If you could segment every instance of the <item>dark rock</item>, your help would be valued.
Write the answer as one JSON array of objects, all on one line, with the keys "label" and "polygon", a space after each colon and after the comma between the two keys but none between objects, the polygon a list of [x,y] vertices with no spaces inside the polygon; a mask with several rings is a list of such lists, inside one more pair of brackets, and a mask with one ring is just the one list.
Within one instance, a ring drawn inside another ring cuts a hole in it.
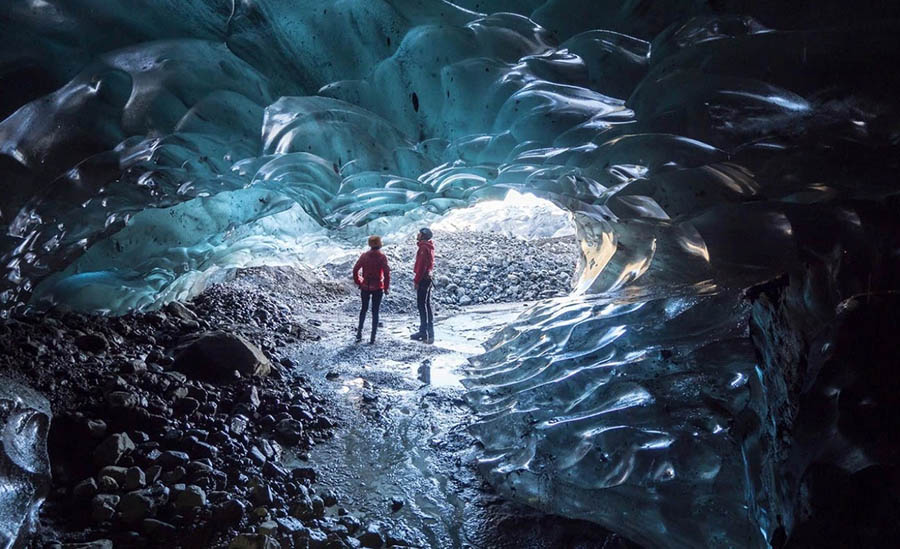
[{"label": "dark rock", "polygon": [[180,352],[175,359],[174,368],[195,378],[217,383],[229,382],[234,380],[232,372],[237,371],[243,376],[267,376],[271,370],[271,363],[259,348],[241,336],[224,332],[210,332],[203,335]]},{"label": "dark rock", "polygon": [[101,476],[98,482],[98,490],[102,492],[113,492],[119,490],[119,483],[114,479],[110,477],[106,476]]},{"label": "dark rock", "polygon": [[127,490],[134,490],[142,488],[146,485],[146,479],[144,471],[138,467],[132,467],[128,468],[124,482],[124,488]]},{"label": "dark rock", "polygon": [[183,397],[176,400],[174,408],[177,413],[183,416],[191,415],[200,408],[200,403],[197,399],[190,397]]},{"label": "dark rock", "polygon": [[269,430],[274,427],[276,422],[274,416],[269,414],[262,417],[259,421],[260,427],[264,430]]},{"label": "dark rock", "polygon": [[292,535],[304,529],[304,524],[295,518],[289,516],[285,517],[276,518],[275,521],[278,524],[281,531]]},{"label": "dark rock", "polygon": [[173,469],[162,474],[161,478],[164,483],[170,485],[175,484],[179,482],[185,477],[186,473],[185,467],[178,466]]},{"label": "dark rock", "polygon": [[184,485],[178,484],[173,487],[172,495],[176,509],[187,509],[204,506],[206,505],[206,494],[200,487],[193,485]]},{"label": "dark rock", "polygon": [[145,473],[145,480],[147,484],[152,484],[156,482],[159,478],[162,472],[162,467],[158,465],[153,465],[146,468]]},{"label": "dark rock", "polygon": [[87,424],[86,424],[91,436],[95,438],[101,438],[106,435],[107,428],[107,424],[102,420],[98,419],[96,420],[88,420]]},{"label": "dark rock", "polygon": [[391,511],[395,513],[401,509],[404,505],[404,501],[401,500],[396,498],[392,498],[390,508],[391,506]]},{"label": "dark rock", "polygon": [[88,478],[77,484],[73,489],[73,495],[78,498],[83,499],[91,498],[98,493],[98,487],[96,481],[92,478]]},{"label": "dark rock", "polygon": [[276,427],[276,432],[279,438],[288,444],[297,444],[301,439],[303,432],[303,426],[299,421],[292,419],[284,419],[279,421]]},{"label": "dark rock", "polygon": [[256,386],[251,386],[244,390],[238,400],[243,403],[248,405],[253,409],[259,408],[261,402],[258,390]]},{"label": "dark rock", "polygon": [[142,531],[148,536],[154,539],[168,540],[174,537],[177,531],[175,526],[166,522],[148,518],[142,521]]},{"label": "dark rock", "polygon": [[324,517],[325,507],[324,500],[318,496],[312,496],[311,500],[313,515],[314,517],[319,518]]},{"label": "dark rock", "polygon": [[317,474],[315,470],[311,467],[300,467],[292,470],[291,474],[294,479],[301,480],[308,480],[311,482],[315,482],[317,479]]},{"label": "dark rock", "polygon": [[308,520],[314,518],[315,514],[312,501],[308,494],[304,492],[299,495],[291,502],[290,513],[292,516],[302,520]]},{"label": "dark rock", "polygon": [[194,435],[186,438],[183,444],[186,451],[191,455],[201,458],[208,458],[212,459],[218,456],[219,451],[215,446],[199,441]]},{"label": "dark rock", "polygon": [[278,479],[282,479],[287,477],[287,472],[279,466],[272,462],[267,462],[263,467],[262,471],[265,476]]},{"label": "dark rock", "polygon": [[98,353],[104,351],[108,348],[108,341],[102,334],[89,333],[77,337],[75,340],[75,345],[83,351],[91,353]]},{"label": "dark rock", "polygon": [[125,391],[112,391],[106,395],[107,402],[110,408],[114,410],[120,409],[137,408],[140,404],[140,399],[136,394]]},{"label": "dark rock", "polygon": [[376,523],[372,523],[367,526],[364,532],[356,537],[364,547],[375,548],[381,548],[384,544],[384,539],[381,533],[380,525]]},{"label": "dark rock", "polygon": [[217,519],[222,521],[226,524],[233,524],[241,521],[246,513],[246,506],[239,500],[235,499],[231,499],[224,502],[217,507],[215,515]]},{"label": "dark rock", "polygon": [[258,466],[262,466],[267,460],[266,456],[262,452],[258,447],[252,446],[248,452],[248,457],[254,464]]},{"label": "dark rock", "polygon": [[150,516],[154,508],[154,502],[147,492],[142,491],[133,491],[122,496],[118,509],[124,522],[131,524],[137,523]]},{"label": "dark rock", "polygon": [[250,498],[252,502],[258,506],[267,506],[273,504],[273,495],[270,487],[260,480],[256,480],[251,483]]},{"label": "dark rock", "polygon": [[128,468],[116,466],[106,466],[100,470],[97,476],[98,479],[105,477],[113,478],[117,484],[121,485],[125,483]]},{"label": "dark rock", "polygon": [[130,374],[132,375],[147,371],[148,367],[146,361],[135,359],[122,362],[119,367],[119,371],[123,374]]},{"label": "dark rock", "polygon": [[116,508],[119,504],[121,498],[117,495],[105,494],[99,494],[93,497],[91,504],[91,516],[95,521],[100,522],[109,520],[116,514]]},{"label": "dark rock", "polygon": [[308,541],[308,545],[309,549],[325,549],[329,537],[322,531],[318,529],[309,529],[306,537]]},{"label": "dark rock", "polygon": [[108,465],[116,465],[124,455],[134,450],[135,446],[126,433],[117,433],[106,438],[95,450],[93,455],[95,464],[99,466]]},{"label": "dark rock", "polygon": [[196,322],[199,320],[196,314],[185,306],[184,304],[177,302],[168,303],[165,308],[166,312],[171,316],[180,320],[190,322]]},{"label": "dark rock", "polygon": [[164,468],[172,468],[176,466],[185,466],[190,460],[190,456],[184,452],[168,450],[169,451],[162,452],[157,462]]}]

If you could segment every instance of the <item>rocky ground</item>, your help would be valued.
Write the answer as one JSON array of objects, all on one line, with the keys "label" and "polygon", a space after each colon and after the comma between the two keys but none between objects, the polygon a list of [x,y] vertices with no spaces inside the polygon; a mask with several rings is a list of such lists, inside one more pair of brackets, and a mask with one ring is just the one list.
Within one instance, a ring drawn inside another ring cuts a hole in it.
[{"label": "rocky ground", "polygon": [[[529,240],[487,232],[465,231],[445,232],[435,231],[435,262],[433,299],[436,310],[457,310],[459,306],[527,301],[566,295],[570,290],[579,254],[576,239],[572,237],[538,238]],[[388,257],[392,272],[392,293],[384,302],[385,312],[414,311],[416,300],[412,273],[417,248],[414,241],[385,246],[384,251]],[[329,276],[337,280],[349,280],[355,257],[343,262],[324,267]]]},{"label": "rocky ground", "polygon": [[158,312],[110,318],[52,314],[16,318],[0,324],[0,372],[41,392],[51,400],[54,416],[48,440],[54,482],[42,513],[42,529],[32,546],[49,547],[65,543],[106,540],[123,547],[159,546],[163,542],[186,547],[225,546],[242,532],[277,532],[284,546],[302,545],[304,537],[327,537],[315,523],[335,501],[331,495],[310,489],[316,473],[310,466],[287,471],[280,465],[284,447],[301,456],[315,443],[329,437],[333,426],[326,401],[312,393],[300,367],[278,352],[291,344],[320,338],[320,331],[270,298],[226,285],[212,288],[188,305],[173,304]]},{"label": "rocky ground", "polygon": [[[409,343],[404,325],[413,323],[414,298],[411,276],[414,246],[388,250],[395,269],[395,292],[386,302],[385,328],[375,348],[351,344],[356,295],[345,264],[318,269],[260,268],[241,270],[229,281],[212,287],[187,304],[173,303],[159,311],[113,318],[54,312],[16,317],[0,323],[0,374],[38,390],[50,400],[54,412],[48,442],[53,478],[32,547],[192,547],[493,547],[514,540],[515,547],[594,546],[625,542],[581,523],[546,518],[498,500],[474,473],[471,438],[463,432],[465,412],[461,386],[431,392],[432,380],[421,369],[435,360],[435,386],[449,361],[465,361],[458,349],[469,344],[472,353],[495,325],[470,326],[465,338],[448,343],[455,351]],[[572,239],[523,240],[464,233],[439,235],[436,299],[446,310],[438,313],[438,335],[451,338],[451,318],[462,304],[517,300],[565,292],[575,261]],[[353,489],[351,481],[383,466],[356,458],[383,446],[395,449],[404,464],[414,456],[433,461],[434,474],[422,476],[418,469],[385,470]],[[443,488],[431,505],[417,499],[415,495],[437,481]],[[449,446],[422,458],[436,432],[446,433]],[[396,429],[419,434],[399,442],[391,438]],[[414,406],[413,423],[395,420],[398,409],[402,420]],[[346,445],[363,432],[363,447]],[[440,501],[454,501],[445,518]],[[530,545],[523,545],[522,532],[529,532]]]}]

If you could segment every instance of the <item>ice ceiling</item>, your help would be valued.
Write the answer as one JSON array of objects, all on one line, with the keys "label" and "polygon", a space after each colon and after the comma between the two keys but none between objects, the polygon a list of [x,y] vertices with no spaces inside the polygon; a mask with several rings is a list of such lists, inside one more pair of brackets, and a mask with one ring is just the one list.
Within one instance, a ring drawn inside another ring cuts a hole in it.
[{"label": "ice ceiling", "polygon": [[596,521],[653,546],[769,545],[777,532],[791,531],[795,481],[785,480],[773,456],[775,396],[747,336],[745,289],[785,271],[812,272],[802,293],[805,309],[830,314],[837,302],[868,287],[895,287],[881,273],[895,217],[898,132],[896,104],[897,25],[884,18],[859,30],[853,24],[878,16],[872,3],[784,6],[779,2],[511,0],[450,2],[435,0],[133,0],[8,0],[0,9],[3,43],[0,47],[0,219],[7,230],[2,237],[2,309],[52,305],[112,313],[148,308],[195,291],[224,268],[298,254],[312,260],[323,240],[354,238],[365,231],[468,205],[515,188],[550,200],[573,213],[584,257],[573,297],[543,305],[501,333],[469,372],[470,401],[482,419],[473,429],[485,447],[484,473],[503,491],[539,507]]}]

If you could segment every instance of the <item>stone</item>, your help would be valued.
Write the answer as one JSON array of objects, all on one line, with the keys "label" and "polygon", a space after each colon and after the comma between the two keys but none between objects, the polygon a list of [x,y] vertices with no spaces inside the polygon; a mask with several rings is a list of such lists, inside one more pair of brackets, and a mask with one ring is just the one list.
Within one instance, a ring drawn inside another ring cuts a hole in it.
[{"label": "stone", "polygon": [[124,483],[124,488],[127,490],[134,490],[144,488],[146,484],[146,479],[144,471],[138,467],[128,467]]},{"label": "stone", "polygon": [[303,492],[292,501],[290,509],[290,514],[294,517],[303,520],[307,520],[314,518],[315,512],[312,501],[308,494]]},{"label": "stone", "polygon": [[314,483],[317,479],[317,474],[314,468],[310,467],[299,467],[291,470],[291,476],[296,480],[307,480]]},{"label": "stone", "polygon": [[375,523],[370,523],[366,528],[357,538],[364,547],[373,548],[381,548],[384,544],[384,539],[381,533],[379,524]]},{"label": "stone", "polygon": [[126,433],[116,433],[108,437],[99,445],[95,449],[93,454],[94,462],[97,466],[112,465],[117,464],[122,457],[135,449],[135,446]]},{"label": "stone", "polygon": [[252,502],[259,506],[265,506],[273,504],[273,494],[270,487],[259,479],[255,479],[251,484],[250,498]]},{"label": "stone", "polygon": [[192,414],[200,408],[200,403],[197,399],[190,397],[184,397],[176,400],[175,404],[173,408],[180,416],[187,416]]},{"label": "stone", "polygon": [[89,478],[82,481],[75,486],[72,493],[76,498],[83,499],[91,498],[98,493],[98,487],[94,478]]},{"label": "stone", "polygon": [[103,494],[98,494],[92,499],[91,506],[91,517],[97,522],[103,522],[109,520],[115,515],[117,506],[119,505],[120,499],[119,495]]},{"label": "stone", "polygon": [[177,530],[175,526],[169,523],[154,519],[149,518],[143,520],[141,529],[145,534],[154,539],[170,539],[174,537],[177,532]]},{"label": "stone", "polygon": [[98,490],[104,492],[111,492],[119,490],[119,484],[116,480],[111,477],[107,476],[101,476],[98,482]]},{"label": "stone", "polygon": [[190,457],[187,453],[178,451],[169,450],[161,453],[157,461],[164,468],[173,468],[177,466],[185,466],[190,461]]},{"label": "stone", "polygon": [[243,434],[246,429],[248,425],[248,418],[242,415],[235,415],[230,418],[228,424],[230,432],[235,435],[239,435]]},{"label": "stone", "polygon": [[165,309],[168,314],[183,321],[193,322],[197,322],[199,319],[195,313],[189,309],[184,304],[177,302],[172,302],[166,305]]},{"label": "stone", "polygon": [[118,508],[123,521],[130,524],[137,523],[150,516],[153,511],[154,506],[154,502],[148,494],[143,491],[132,491],[122,496]]},{"label": "stone", "polygon": [[197,379],[217,383],[234,381],[233,372],[237,371],[243,376],[267,376],[272,370],[272,364],[259,348],[240,335],[219,331],[205,333],[178,353],[173,364],[175,369]]},{"label": "stone", "polygon": [[88,420],[86,424],[89,432],[92,437],[97,439],[101,438],[106,435],[107,429],[107,424],[103,420],[97,419],[95,420]]},{"label": "stone", "polygon": [[288,444],[297,444],[301,439],[303,432],[303,426],[299,421],[292,419],[283,419],[276,424],[276,432],[281,440]]},{"label": "stone", "polygon": [[276,536],[279,527],[277,522],[269,520],[261,523],[258,528],[258,533],[262,535],[269,536]]},{"label": "stone", "polygon": [[300,531],[304,529],[304,524],[295,518],[289,516],[285,517],[276,518],[275,521],[278,525],[281,530],[282,531],[289,534],[293,534]]},{"label": "stone", "polygon": [[253,409],[259,408],[261,402],[258,390],[256,386],[251,386],[244,390],[238,400],[243,403],[248,405]]},{"label": "stone", "polygon": [[178,484],[173,487],[172,494],[176,509],[188,509],[198,507],[206,506],[206,494],[200,487],[193,485],[184,485]]},{"label": "stone", "polygon": [[76,337],[74,342],[77,347],[83,351],[90,353],[99,353],[105,351],[108,347],[108,341],[103,335],[94,333],[89,333]]},{"label": "stone", "polygon": [[118,466],[106,466],[100,470],[97,476],[98,480],[104,477],[109,477],[115,480],[117,484],[124,484],[127,476],[127,468]]},{"label": "stone", "polygon": [[396,513],[398,511],[403,508],[404,504],[404,501],[396,498],[392,498],[391,501],[390,507],[392,512]]},{"label": "stone", "polygon": [[240,500],[234,499],[230,499],[220,504],[216,509],[215,516],[226,524],[233,524],[241,521],[246,513],[246,507]]},{"label": "stone", "polygon": [[136,394],[126,391],[112,391],[106,395],[107,403],[112,410],[134,408],[138,407],[140,403],[140,399]]}]

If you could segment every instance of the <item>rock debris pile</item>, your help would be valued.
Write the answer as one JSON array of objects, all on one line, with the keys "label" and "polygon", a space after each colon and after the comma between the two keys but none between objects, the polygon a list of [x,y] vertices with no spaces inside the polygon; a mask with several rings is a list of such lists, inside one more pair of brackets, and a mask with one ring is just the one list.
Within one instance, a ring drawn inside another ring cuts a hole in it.
[{"label": "rock debris pile", "polygon": [[311,446],[331,435],[334,425],[326,402],[317,395],[289,358],[278,357],[279,349],[289,343],[319,338],[321,332],[272,300],[230,284],[213,287],[188,305],[173,303],[161,311],[111,318],[58,313],[15,317],[0,323],[0,372],[45,394],[54,407],[48,443],[54,480],[31,546],[38,547],[152,547],[344,547],[401,545],[405,543],[377,525],[367,527],[338,504],[335,494],[315,489],[316,467],[310,463],[288,470],[282,458],[288,450],[302,462]]}]

